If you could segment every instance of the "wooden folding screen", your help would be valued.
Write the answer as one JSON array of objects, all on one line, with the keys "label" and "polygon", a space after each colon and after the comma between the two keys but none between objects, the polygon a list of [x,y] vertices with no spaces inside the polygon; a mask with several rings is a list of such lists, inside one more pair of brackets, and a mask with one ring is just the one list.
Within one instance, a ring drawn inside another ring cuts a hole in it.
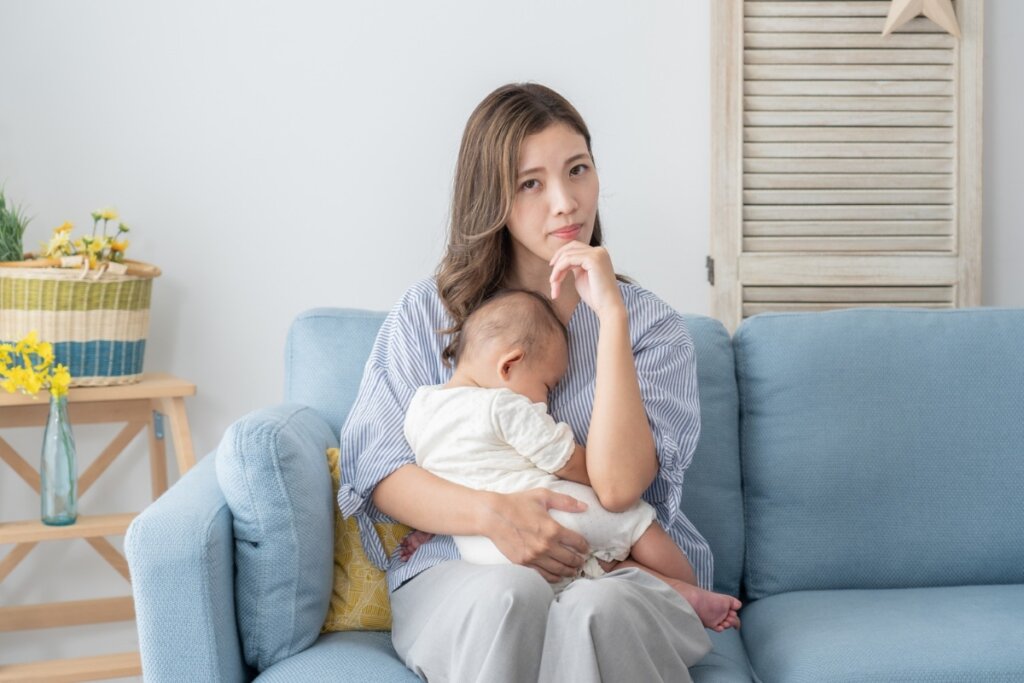
[{"label": "wooden folding screen", "polygon": [[764,311],[809,310],[871,305],[945,307],[980,305],[982,114],[982,0],[960,0],[955,6],[962,36],[959,41],[925,17],[915,19],[887,37],[880,35],[891,3],[868,0],[712,0],[712,215],[711,236],[712,313],[733,330],[743,318]]}]

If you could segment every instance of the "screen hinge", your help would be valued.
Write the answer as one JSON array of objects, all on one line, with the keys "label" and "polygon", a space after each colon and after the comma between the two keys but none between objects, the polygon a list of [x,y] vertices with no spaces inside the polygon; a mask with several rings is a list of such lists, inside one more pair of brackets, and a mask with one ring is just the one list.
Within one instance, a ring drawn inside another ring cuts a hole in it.
[{"label": "screen hinge", "polygon": [[714,260],[711,256],[707,256],[706,261],[707,277],[709,284],[713,286],[715,283]]}]

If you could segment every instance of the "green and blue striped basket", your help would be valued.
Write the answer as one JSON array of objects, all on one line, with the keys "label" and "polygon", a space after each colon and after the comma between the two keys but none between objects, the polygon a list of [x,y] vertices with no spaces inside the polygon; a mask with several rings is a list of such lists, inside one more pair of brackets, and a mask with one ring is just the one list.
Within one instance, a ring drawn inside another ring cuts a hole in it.
[{"label": "green and blue striped basket", "polygon": [[129,384],[140,380],[148,331],[152,280],[161,273],[157,267],[132,261],[126,274],[120,275],[104,272],[97,277],[96,271],[84,273],[80,270],[48,267],[29,267],[32,261],[0,263],[0,341],[13,344],[32,331],[36,331],[40,340],[53,344],[55,361],[69,367],[73,386],[96,386]]}]

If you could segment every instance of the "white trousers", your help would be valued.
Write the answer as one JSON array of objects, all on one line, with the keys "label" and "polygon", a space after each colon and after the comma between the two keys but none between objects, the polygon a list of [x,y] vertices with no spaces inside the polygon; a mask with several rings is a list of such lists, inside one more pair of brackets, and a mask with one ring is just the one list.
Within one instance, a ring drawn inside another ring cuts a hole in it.
[{"label": "white trousers", "polygon": [[551,682],[610,683],[657,682],[678,683],[691,681],[687,668],[696,664],[711,648],[710,638],[690,605],[665,583],[636,568],[616,570],[596,579],[578,579],[557,595],[536,571],[517,565],[473,565],[460,560],[439,564],[414,578],[391,595],[393,619],[392,640],[398,654],[409,668],[430,683],[516,683]]}]

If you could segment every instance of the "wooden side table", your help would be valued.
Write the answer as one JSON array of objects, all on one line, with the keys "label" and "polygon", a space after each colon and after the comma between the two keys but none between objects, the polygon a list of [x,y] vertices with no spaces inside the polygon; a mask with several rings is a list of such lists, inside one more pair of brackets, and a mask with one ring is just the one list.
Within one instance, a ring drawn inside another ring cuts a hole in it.
[{"label": "wooden side table", "polygon": [[[171,433],[179,474],[183,474],[196,463],[183,399],[196,393],[195,385],[165,373],[146,373],[138,383],[120,386],[71,388],[67,397],[71,424],[127,423],[78,479],[79,500],[139,433],[148,429],[152,496],[154,500],[168,488],[164,431]],[[35,518],[27,521],[0,522],[0,545],[15,545],[0,562],[1,583],[40,541],[83,538],[120,574],[131,581],[126,559],[105,537],[124,534],[136,513],[89,516],[80,514],[74,525],[55,527],[40,523],[37,509]],[[133,620],[135,615],[131,595],[122,597],[47,603],[24,606],[0,606],[0,632]],[[0,681],[79,681],[141,675],[141,662],[138,652],[22,664],[0,664]],[[11,427],[44,426],[49,410],[48,395],[42,392],[38,398],[0,392],[0,430]],[[38,493],[40,488],[39,472],[0,436],[0,459]]]}]

